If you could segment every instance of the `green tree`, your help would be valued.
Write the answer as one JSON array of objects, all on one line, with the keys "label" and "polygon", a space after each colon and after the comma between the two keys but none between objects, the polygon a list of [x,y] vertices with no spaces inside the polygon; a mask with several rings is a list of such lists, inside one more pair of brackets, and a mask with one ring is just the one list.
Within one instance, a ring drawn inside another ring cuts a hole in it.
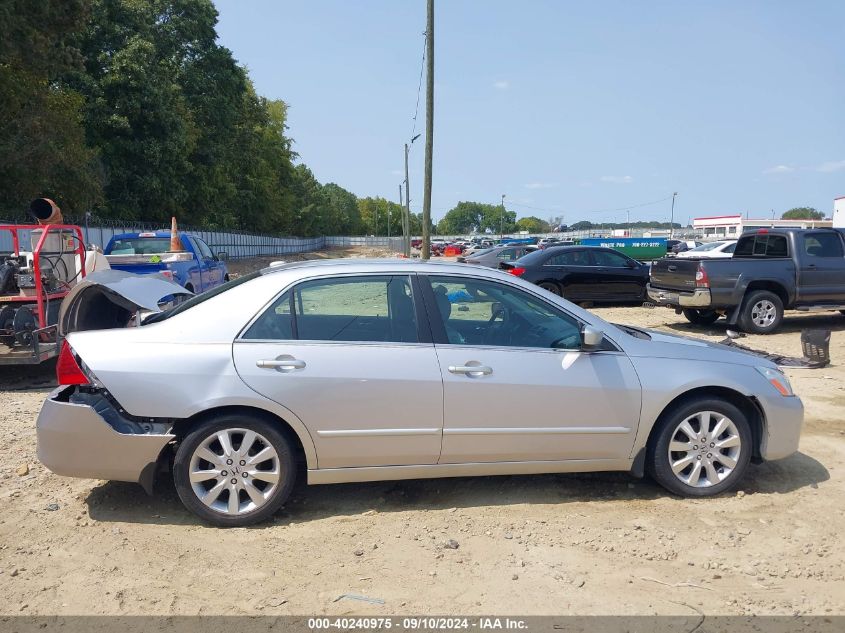
[{"label": "green tree", "polygon": [[532,234],[541,233],[545,233],[550,230],[547,222],[534,216],[529,216],[517,220],[516,225],[517,230],[522,231],[526,231]]},{"label": "green tree", "polygon": [[495,233],[502,231],[507,233],[513,232],[516,227],[516,213],[505,209],[500,205],[493,205],[475,202],[459,202],[454,208],[447,212],[443,219],[437,225],[437,233],[444,235],[450,235],[467,234],[473,232],[484,233],[488,228]]},{"label": "green tree", "polygon": [[[388,232],[388,217],[390,222],[390,236],[402,236],[402,206],[381,197],[368,197],[358,200],[359,209],[364,234],[386,236]],[[412,234],[421,232],[421,224],[419,219],[412,213],[410,218],[411,232]],[[417,223],[417,229],[415,232],[415,219]]]},{"label": "green tree", "polygon": [[66,212],[80,212],[101,199],[102,185],[95,154],[86,144],[80,113],[83,98],[58,80],[61,74],[81,66],[81,54],[74,40],[75,35],[84,25],[89,9],[88,0],[45,0],[38,2],[23,0],[4,0],[0,5],[0,175],[0,210],[18,215],[32,198],[45,195],[55,199]]},{"label": "green tree", "polygon": [[334,183],[329,183],[323,186],[322,190],[328,209],[328,222],[325,228],[326,234],[357,235],[364,231],[357,197],[345,189]]},{"label": "green tree", "polygon": [[823,212],[818,211],[814,208],[808,207],[796,207],[798,208],[793,208],[787,211],[782,214],[782,219],[800,219],[823,220],[825,216]]}]

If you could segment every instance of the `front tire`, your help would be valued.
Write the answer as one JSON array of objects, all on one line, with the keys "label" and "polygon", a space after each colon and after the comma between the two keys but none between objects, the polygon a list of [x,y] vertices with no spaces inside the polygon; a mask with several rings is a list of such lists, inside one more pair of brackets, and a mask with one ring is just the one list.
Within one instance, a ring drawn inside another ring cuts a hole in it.
[{"label": "front tire", "polygon": [[683,316],[691,323],[695,325],[705,326],[713,324],[722,316],[717,312],[713,310],[707,310],[689,309],[683,309]]},{"label": "front tire", "polygon": [[703,397],[683,402],[664,415],[657,426],[647,451],[647,467],[652,477],[662,486],[671,492],[686,497],[706,497],[716,495],[735,487],[746,473],[752,450],[752,435],[749,421],[740,409],[724,399]]},{"label": "front tire", "polygon": [[765,290],[758,290],[750,293],[746,296],[742,304],[739,322],[743,330],[757,334],[770,334],[778,328],[783,318],[784,311],[783,304],[779,296],[772,292]]},{"label": "front tire", "polygon": [[250,414],[223,414],[200,424],[189,433],[180,444],[174,460],[174,480],[177,492],[185,507],[206,522],[220,527],[241,527],[264,521],[274,514],[289,497],[296,475],[292,449],[289,442],[274,424]]}]

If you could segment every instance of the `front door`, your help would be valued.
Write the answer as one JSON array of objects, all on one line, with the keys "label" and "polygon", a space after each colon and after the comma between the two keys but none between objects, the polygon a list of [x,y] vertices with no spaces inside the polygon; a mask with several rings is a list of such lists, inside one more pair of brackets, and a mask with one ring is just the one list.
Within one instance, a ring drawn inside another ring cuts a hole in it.
[{"label": "front door", "polygon": [[639,419],[641,387],[631,361],[610,342],[597,352],[579,351],[581,323],[563,310],[511,284],[462,276],[431,276],[427,303],[444,383],[444,424],[441,463],[538,461],[588,459],[624,459],[630,455]]},{"label": "front door", "polygon": [[276,299],[233,345],[236,370],[250,388],[288,408],[300,418],[310,432],[316,448],[319,468],[436,464],[440,452],[442,425],[442,384],[435,349],[418,326],[421,307],[412,287],[412,277],[407,275],[382,275],[374,276],[338,276],[302,282]]},{"label": "front door", "polygon": [[605,301],[629,301],[644,298],[645,277],[641,270],[640,266],[620,254],[610,251],[597,249],[590,251],[592,262],[596,272],[596,298]]}]

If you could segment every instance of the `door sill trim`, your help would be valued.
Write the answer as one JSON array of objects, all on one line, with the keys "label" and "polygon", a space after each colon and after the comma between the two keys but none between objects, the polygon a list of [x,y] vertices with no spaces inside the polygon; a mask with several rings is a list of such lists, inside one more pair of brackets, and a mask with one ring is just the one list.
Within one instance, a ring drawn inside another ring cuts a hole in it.
[{"label": "door sill trim", "polygon": [[337,468],[323,469],[309,469],[307,475],[308,485],[395,480],[474,476],[509,475],[518,475],[552,473],[617,471],[631,471],[633,459],[610,459],[502,462],[417,465]]}]

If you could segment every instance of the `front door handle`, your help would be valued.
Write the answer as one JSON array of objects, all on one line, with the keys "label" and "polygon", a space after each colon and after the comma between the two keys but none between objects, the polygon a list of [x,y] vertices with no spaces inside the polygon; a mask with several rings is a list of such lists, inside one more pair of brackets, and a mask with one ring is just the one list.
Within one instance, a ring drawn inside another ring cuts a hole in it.
[{"label": "front door handle", "polygon": [[448,367],[448,372],[455,374],[461,374],[473,376],[489,375],[493,373],[493,369],[491,367],[482,365],[459,365],[457,366],[453,365]]},{"label": "front door handle", "polygon": [[280,371],[287,370],[304,369],[306,365],[305,361],[292,358],[279,358],[277,359],[264,359],[256,361],[256,366],[260,368],[269,368],[276,369]]}]

